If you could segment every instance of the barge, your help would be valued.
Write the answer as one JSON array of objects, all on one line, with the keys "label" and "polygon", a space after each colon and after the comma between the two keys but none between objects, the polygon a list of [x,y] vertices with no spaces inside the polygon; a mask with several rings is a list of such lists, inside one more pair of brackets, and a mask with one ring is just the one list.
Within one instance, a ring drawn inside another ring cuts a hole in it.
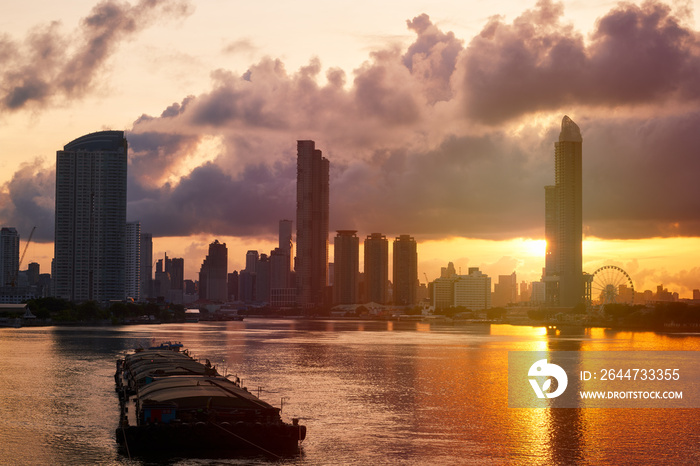
[{"label": "barge", "polygon": [[180,352],[181,344],[166,344],[137,351],[116,362],[115,382],[120,402],[120,422],[116,432],[116,438],[122,452],[130,456],[151,456],[230,457],[245,453],[263,454],[275,459],[298,453],[300,444],[306,436],[306,428],[295,418],[290,425],[281,419],[280,410],[261,400],[240,386],[239,378],[223,377],[207,359],[205,364],[191,357],[186,350]]}]

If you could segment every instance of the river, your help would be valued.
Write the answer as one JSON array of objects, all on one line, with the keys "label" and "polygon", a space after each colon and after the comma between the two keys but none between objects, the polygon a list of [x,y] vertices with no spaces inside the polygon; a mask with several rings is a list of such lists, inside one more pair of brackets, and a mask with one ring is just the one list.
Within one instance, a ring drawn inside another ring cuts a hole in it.
[{"label": "river", "polygon": [[[179,340],[197,357],[210,359],[221,372],[238,375],[248,390],[282,410],[283,419],[299,418],[309,431],[299,456],[282,460],[283,464],[315,465],[434,464],[700,464],[700,417],[697,409],[516,409],[508,407],[508,350],[567,351],[700,351],[700,334],[665,334],[587,329],[571,335],[548,336],[544,329],[503,325],[435,325],[414,322],[320,321],[273,319],[249,319],[242,322],[212,322],[114,327],[50,327],[0,328],[0,464],[25,465],[76,464],[148,464],[119,454],[114,437],[118,419],[118,400],[114,390],[115,360],[132,348]],[[267,464],[266,458],[249,457],[237,460],[172,459],[168,464]]]}]

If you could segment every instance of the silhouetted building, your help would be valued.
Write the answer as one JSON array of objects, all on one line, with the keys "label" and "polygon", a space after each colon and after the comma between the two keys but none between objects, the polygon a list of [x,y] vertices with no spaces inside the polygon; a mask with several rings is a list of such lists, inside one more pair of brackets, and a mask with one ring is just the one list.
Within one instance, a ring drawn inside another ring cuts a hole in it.
[{"label": "silhouetted building", "polygon": [[228,289],[229,301],[238,301],[238,291],[239,275],[237,271],[232,271],[234,272],[228,274]]},{"label": "silhouetted building", "polygon": [[582,268],[582,139],[580,129],[567,115],[563,117],[559,141],[555,143],[555,185],[545,187],[545,235],[547,242],[545,265],[546,298],[549,304],[565,307],[572,307],[583,301],[584,287]]},{"label": "silhouetted building", "polygon": [[184,289],[184,293],[187,295],[195,295],[197,292],[197,283],[194,281],[189,279],[185,279],[183,285]]},{"label": "silhouetted building", "polygon": [[297,301],[303,307],[311,307],[323,304],[327,282],[328,262],[329,202],[329,161],[323,157],[320,150],[316,150],[314,141],[300,140],[297,144],[297,236],[296,276],[297,282]]},{"label": "silhouetted building", "polygon": [[292,238],[293,222],[289,220],[281,220],[279,223],[279,246],[272,251],[269,257],[270,263],[270,305],[273,307],[289,307],[293,306],[296,300],[296,284],[292,277],[292,270],[293,244]]},{"label": "silhouetted building", "polygon": [[36,286],[39,284],[40,276],[40,264],[33,262],[28,264],[27,274],[28,282],[28,286]]},{"label": "silhouetted building", "polygon": [[227,267],[227,245],[216,240],[209,245],[209,252],[204,260],[200,269],[199,282],[199,298],[217,302],[226,302],[228,299],[228,291],[227,280],[228,276]]},{"label": "silhouetted building", "polygon": [[54,255],[54,293],[58,297],[77,302],[92,300],[101,302],[125,299],[126,213],[127,179],[127,154],[128,146],[123,131],[103,131],[82,136],[57,151],[56,166],[55,226]]},{"label": "silhouetted building", "polygon": [[401,235],[393,241],[393,302],[397,305],[412,305],[416,303],[416,292],[418,283],[417,266],[417,244],[411,235]]},{"label": "silhouetted building", "polygon": [[141,269],[140,273],[141,287],[140,285],[141,297],[141,301],[154,296],[152,294],[153,266],[153,247],[152,234],[148,233],[141,233],[140,258],[140,265]]},{"label": "silhouetted building", "polygon": [[246,268],[239,273],[238,290],[239,299],[246,303],[251,303],[257,301],[257,284],[256,282],[257,278],[256,273],[259,254],[257,250],[249,250],[246,254]]},{"label": "silhouetted building", "polygon": [[0,231],[0,287],[16,285],[16,280],[19,269],[19,234],[15,228],[7,227],[3,227]]},{"label": "silhouetted building", "polygon": [[255,300],[262,303],[270,303],[270,260],[266,254],[261,254],[256,264],[255,275],[256,273],[255,284]]},{"label": "silhouetted building", "polygon": [[165,253],[164,255],[164,259],[157,259],[154,283],[154,292],[156,292],[154,297],[169,300],[169,292],[171,288],[170,280],[171,260]]},{"label": "silhouetted building", "polygon": [[356,235],[356,230],[339,230],[334,240],[334,265],[333,300],[334,304],[353,304],[358,302],[359,270],[359,239]]},{"label": "silhouetted building", "polygon": [[290,220],[280,220],[279,225],[279,236],[278,240],[279,244],[278,247],[288,258],[288,264],[287,269],[291,271],[292,267],[293,247],[292,230],[293,232],[293,222]]},{"label": "silhouetted building", "polygon": [[510,275],[498,275],[498,282],[494,286],[494,291],[492,297],[492,307],[504,307],[510,304],[517,302],[518,295],[517,291],[518,287],[516,273],[514,272]]},{"label": "silhouetted building", "polygon": [[140,276],[141,272],[141,227],[139,222],[127,222],[126,227],[126,252],[125,269],[126,291],[126,298],[132,298],[137,302],[141,300],[141,280]]},{"label": "silhouetted building", "polygon": [[381,304],[387,304],[388,270],[388,241],[386,237],[380,233],[372,233],[365,238],[364,243],[364,281],[365,297],[367,302],[375,302]]}]

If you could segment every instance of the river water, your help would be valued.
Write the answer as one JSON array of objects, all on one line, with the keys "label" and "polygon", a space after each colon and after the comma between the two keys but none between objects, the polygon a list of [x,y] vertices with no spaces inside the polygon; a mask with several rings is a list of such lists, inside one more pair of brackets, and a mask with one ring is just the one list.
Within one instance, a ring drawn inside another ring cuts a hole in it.
[{"label": "river water", "polygon": [[[299,418],[309,431],[299,456],[280,461],[284,464],[315,465],[338,464],[439,464],[700,464],[700,417],[697,409],[516,409],[507,407],[508,350],[567,351],[630,351],[635,350],[700,351],[700,335],[616,332],[593,328],[573,335],[548,336],[542,328],[490,325],[442,326],[411,322],[317,321],[252,319],[241,322],[148,325],[123,327],[47,327],[0,329],[0,464],[52,465],[57,464],[149,464],[119,455],[114,436],[119,417],[113,377],[116,359],[131,349],[170,340],[182,342],[195,356],[210,359],[221,371],[238,375],[250,391],[282,410],[284,419]],[[168,464],[266,464],[266,458],[250,457],[236,460],[172,459]]]}]

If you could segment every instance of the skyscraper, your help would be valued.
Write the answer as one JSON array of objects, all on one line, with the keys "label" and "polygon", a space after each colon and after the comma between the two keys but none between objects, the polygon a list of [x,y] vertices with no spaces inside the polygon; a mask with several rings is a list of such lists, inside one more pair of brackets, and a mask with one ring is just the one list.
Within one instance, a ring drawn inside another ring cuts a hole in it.
[{"label": "skyscraper", "polygon": [[151,233],[142,233],[141,236],[140,255],[141,253],[140,262],[141,266],[140,279],[141,280],[140,293],[141,300],[152,297],[153,263],[153,242]]},{"label": "skyscraper", "polygon": [[288,258],[288,262],[287,269],[291,271],[291,260],[293,249],[292,233],[293,227],[293,222],[290,220],[280,220],[279,225],[279,250],[286,254]]},{"label": "skyscraper", "polygon": [[416,294],[418,282],[417,267],[417,245],[414,238],[408,235],[401,235],[393,241],[393,298],[394,304],[401,305],[412,305],[416,303]]},{"label": "skyscraper", "polygon": [[126,297],[131,297],[137,302],[141,300],[141,280],[140,276],[141,272],[141,243],[140,222],[127,222],[126,227],[126,259],[125,263]]},{"label": "skyscraper", "polygon": [[227,281],[228,277],[227,268],[227,245],[216,240],[209,245],[209,252],[202,264],[199,277],[199,298],[217,302],[226,302],[228,299],[228,290]]},{"label": "skyscraper", "polygon": [[565,307],[573,307],[583,301],[584,285],[582,270],[582,137],[579,127],[567,116],[563,116],[559,141],[555,143],[555,185],[545,187],[545,235],[547,242],[545,269],[546,298],[549,304]]},{"label": "skyscraper", "polygon": [[358,302],[359,272],[359,239],[356,235],[356,230],[339,230],[334,240],[334,273],[333,290],[334,304],[353,304]]},{"label": "skyscraper", "polygon": [[55,231],[54,249],[55,285],[54,294],[58,297],[78,302],[90,300],[98,301],[121,300],[125,298],[126,204],[127,184],[127,154],[128,146],[123,131],[102,131],[83,136],[69,143],[57,152],[56,165]]},{"label": "skyscraper", "polygon": [[364,243],[364,274],[365,290],[367,301],[382,304],[387,304],[388,264],[388,241],[385,236],[380,233],[373,233],[365,238]]},{"label": "skyscraper", "polygon": [[297,247],[296,266],[297,290],[297,303],[303,307],[311,307],[323,304],[328,268],[329,199],[329,161],[323,157],[320,150],[316,150],[314,141],[300,139],[297,143]]},{"label": "skyscraper", "polygon": [[18,272],[19,264],[19,236],[16,228],[4,227],[0,231],[0,287],[16,285],[15,281]]}]

